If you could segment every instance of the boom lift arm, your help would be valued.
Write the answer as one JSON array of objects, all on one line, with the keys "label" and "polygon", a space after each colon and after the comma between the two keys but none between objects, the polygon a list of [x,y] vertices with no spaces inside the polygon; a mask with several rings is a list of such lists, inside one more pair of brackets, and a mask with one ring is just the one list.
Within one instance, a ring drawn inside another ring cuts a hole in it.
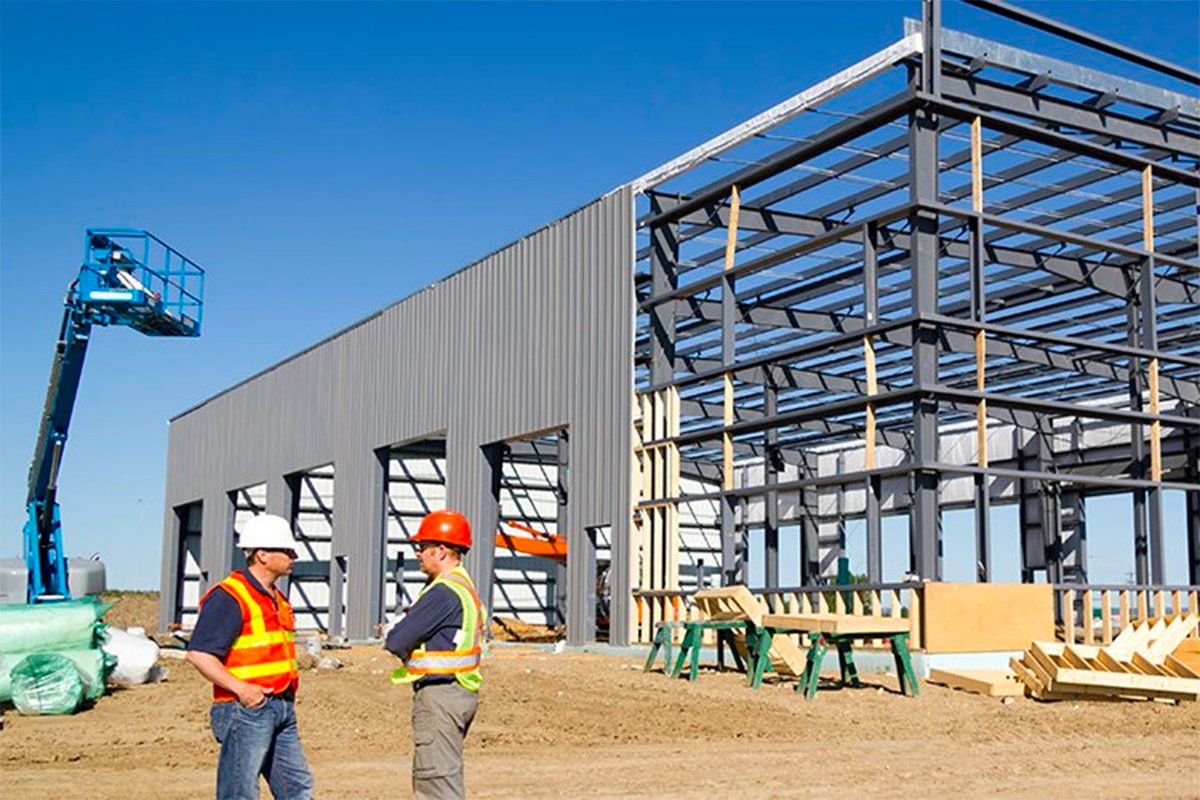
[{"label": "boom lift arm", "polygon": [[63,318],[52,364],[39,431],[28,478],[27,519],[24,528],[24,558],[28,569],[27,600],[32,604],[69,598],[66,562],[63,554],[60,513],[57,497],[57,478],[93,326],[124,325],[148,335],[196,337],[200,334],[204,270],[144,230],[114,229],[89,229],[85,235],[83,263],[64,300]]}]

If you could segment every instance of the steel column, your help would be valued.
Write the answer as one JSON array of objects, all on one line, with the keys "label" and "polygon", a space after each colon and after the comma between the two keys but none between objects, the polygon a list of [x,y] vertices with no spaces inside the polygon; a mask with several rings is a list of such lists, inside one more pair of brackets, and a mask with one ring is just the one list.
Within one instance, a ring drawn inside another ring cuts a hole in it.
[{"label": "steel column", "polygon": [[[938,273],[939,263],[938,216],[921,207],[937,202],[939,178],[938,159],[938,118],[933,108],[926,106],[914,110],[909,117],[909,200],[918,207],[909,213],[912,232],[910,261],[912,292],[911,305],[914,315],[935,314],[938,310]],[[938,403],[931,396],[918,396],[913,405],[914,426],[912,460],[919,470],[914,476],[910,529],[910,572],[924,579],[940,579],[939,539],[938,474],[923,468],[938,459]],[[938,347],[936,326],[918,322],[913,338],[913,365],[914,385],[920,391],[933,389],[938,382]],[[934,94],[939,84],[939,54],[940,1],[924,0],[925,53],[919,75],[922,89]]]},{"label": "steel column", "polygon": [[[768,489],[764,498],[764,582],[767,587],[776,587],[780,586],[779,567],[779,493],[771,488],[778,483],[779,472],[783,465],[782,457],[778,447],[779,434],[777,428],[768,428],[764,435],[764,480]],[[771,419],[777,412],[777,387],[770,370],[767,370],[767,379],[764,388],[764,415]]]},{"label": "steel column", "polygon": [[[666,301],[650,309],[650,344],[651,348],[650,381],[656,385],[666,383],[673,379],[675,366],[676,314],[676,301]],[[650,227],[651,249],[650,257],[651,293],[654,297],[678,289],[678,260],[679,256],[678,225],[672,222],[665,222]],[[650,201],[652,211],[657,214],[662,212],[662,203],[658,197],[651,196]]]},{"label": "steel column", "polygon": [[[568,493],[569,479],[569,433],[565,430],[558,433],[556,452],[557,459],[556,508],[556,531],[562,537],[568,529],[569,497]],[[568,601],[568,582],[566,564],[556,562],[553,574],[555,590],[554,606],[558,624],[566,625]]]}]

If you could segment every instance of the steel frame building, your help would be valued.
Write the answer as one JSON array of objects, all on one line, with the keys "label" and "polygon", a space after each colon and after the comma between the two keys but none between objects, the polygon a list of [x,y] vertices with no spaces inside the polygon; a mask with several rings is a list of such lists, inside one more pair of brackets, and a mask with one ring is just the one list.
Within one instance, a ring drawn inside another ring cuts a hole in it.
[{"label": "steel frame building", "polygon": [[[907,518],[908,580],[940,580],[943,511],[973,507],[977,580],[993,578],[992,504],[1017,505],[1022,579],[1087,585],[1085,497],[1117,492],[1132,494],[1135,520],[1129,537],[1138,585],[1166,584],[1163,493],[1183,492],[1185,516],[1188,584],[1200,584],[1200,271],[1196,212],[1200,179],[1200,99],[1158,84],[1200,85],[1193,72],[994,0],[967,1],[1155,72],[1165,80],[1141,83],[942,28],[940,2],[929,0],[898,42],[528,237],[191,409],[171,420],[160,618],[180,622],[197,592],[231,566],[238,490],[265,483],[264,508],[296,518],[298,480],[315,466],[334,464],[329,546],[316,575],[328,585],[328,632],[357,639],[371,637],[387,612],[388,562],[401,539],[388,533],[389,461],[397,450],[436,440],[447,502],[465,511],[479,531],[495,530],[501,518],[501,460],[513,441],[554,441],[555,524],[567,537],[570,556],[559,584],[569,642],[596,638],[597,560],[608,560],[610,641],[645,640],[653,620],[634,598],[683,594],[708,580],[747,581],[750,531],[761,537],[762,584],[780,587],[782,542],[793,538],[802,586],[825,583],[845,546],[848,519],[865,526],[866,578],[884,585],[882,524],[889,514]],[[481,544],[467,560],[485,598],[492,597],[495,551]],[[199,571],[186,598],[188,553]],[[440,321],[469,320],[462,331]]]}]

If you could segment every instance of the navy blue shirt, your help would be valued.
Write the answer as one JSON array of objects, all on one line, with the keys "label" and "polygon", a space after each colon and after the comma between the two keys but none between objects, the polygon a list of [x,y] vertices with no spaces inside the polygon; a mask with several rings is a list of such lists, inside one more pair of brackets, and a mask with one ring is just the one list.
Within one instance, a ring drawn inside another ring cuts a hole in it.
[{"label": "navy blue shirt", "polygon": [[[187,647],[188,651],[197,651],[211,654],[224,661],[233,643],[241,633],[243,622],[241,608],[236,599],[222,587],[218,586],[202,603],[197,621]],[[267,592],[248,570],[235,570],[247,580],[253,589],[275,601],[274,592]]]},{"label": "navy blue shirt", "polygon": [[[427,650],[454,650],[459,648],[455,638],[462,626],[462,607],[457,595],[451,588],[439,584],[425,591],[402,619],[387,634],[385,648],[401,659],[407,659],[419,645],[424,644]],[[431,675],[420,678],[414,685],[418,688],[427,684],[455,682],[456,678],[451,675]]]}]

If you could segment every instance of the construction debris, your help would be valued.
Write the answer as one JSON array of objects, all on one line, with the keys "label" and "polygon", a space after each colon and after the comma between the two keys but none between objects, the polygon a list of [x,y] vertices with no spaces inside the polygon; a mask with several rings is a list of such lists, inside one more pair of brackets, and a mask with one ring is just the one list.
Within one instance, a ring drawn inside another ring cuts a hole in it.
[{"label": "construction debris", "polygon": [[1200,623],[1200,617],[1193,613],[1127,626],[1107,647],[1035,641],[1021,659],[1011,658],[1010,666],[1035,699],[1046,700],[1078,699],[1200,701],[1200,673],[1174,654]]}]

